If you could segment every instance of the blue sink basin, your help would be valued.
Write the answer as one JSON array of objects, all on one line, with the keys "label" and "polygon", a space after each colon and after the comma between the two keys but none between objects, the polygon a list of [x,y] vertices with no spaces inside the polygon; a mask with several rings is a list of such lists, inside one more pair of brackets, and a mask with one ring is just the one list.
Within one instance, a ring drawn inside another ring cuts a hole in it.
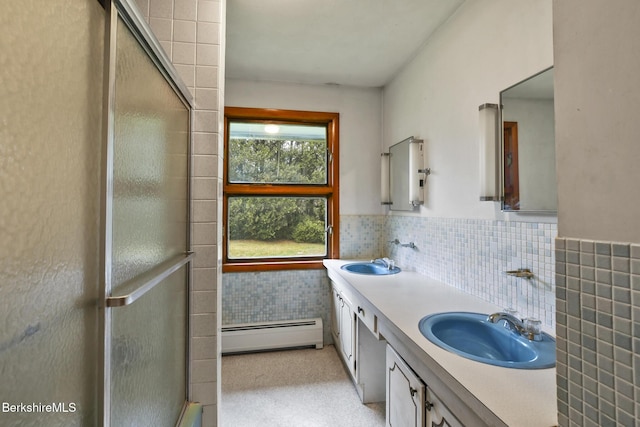
[{"label": "blue sink basin", "polygon": [[521,369],[541,369],[554,367],[556,358],[555,347],[555,340],[547,334],[542,332],[542,341],[531,341],[525,337],[505,327],[501,321],[494,324],[487,320],[488,314],[461,312],[448,312],[429,315],[420,320],[419,327],[422,334],[432,342],[442,348],[466,358],[491,365]]},{"label": "blue sink basin", "polygon": [[358,262],[356,263],[346,264],[341,267],[341,269],[354,273],[360,274],[373,275],[388,275],[400,273],[401,269],[397,267],[390,269],[383,265],[378,263],[366,262]]}]

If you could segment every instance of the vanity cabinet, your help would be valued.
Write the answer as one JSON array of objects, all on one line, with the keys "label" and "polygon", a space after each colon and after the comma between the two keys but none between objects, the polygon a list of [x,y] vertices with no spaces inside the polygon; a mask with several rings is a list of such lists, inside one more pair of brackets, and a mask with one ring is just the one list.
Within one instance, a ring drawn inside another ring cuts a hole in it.
[{"label": "vanity cabinet", "polygon": [[385,400],[385,380],[384,371],[386,342],[381,338],[377,330],[377,320],[372,308],[344,287],[332,281],[331,286],[332,295],[331,328],[335,347],[352,377],[362,403],[380,402]]},{"label": "vanity cabinet", "polygon": [[449,410],[438,398],[433,392],[396,352],[391,346],[387,345],[386,355],[387,359],[386,368],[387,399],[386,404],[386,427],[463,427],[461,423],[457,420]]},{"label": "vanity cabinet", "polygon": [[[439,349],[421,334],[418,325],[424,316],[445,311],[489,313],[496,311],[496,306],[437,281],[412,272],[373,277],[363,274],[356,274],[342,268],[353,261],[323,260],[328,272],[333,303],[332,326],[337,353],[344,359],[338,334],[342,322],[338,322],[341,293],[346,296],[353,313],[347,317],[353,321],[354,347],[352,378],[356,389],[364,403],[386,401],[387,413],[391,418],[391,426],[452,427],[466,426],[481,427],[541,427],[557,425],[556,372],[552,369],[535,369],[529,370],[505,369],[498,371],[494,367],[456,356]],[[520,405],[524,396],[530,405]],[[403,419],[407,414],[412,414],[409,420]]]}]

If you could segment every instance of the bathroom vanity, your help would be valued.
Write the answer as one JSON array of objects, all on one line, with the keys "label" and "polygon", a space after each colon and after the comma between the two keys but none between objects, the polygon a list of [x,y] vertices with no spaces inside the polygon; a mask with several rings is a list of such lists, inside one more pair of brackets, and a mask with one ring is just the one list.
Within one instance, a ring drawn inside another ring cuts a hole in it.
[{"label": "bathroom vanity", "polygon": [[391,417],[391,425],[492,426],[546,427],[557,425],[555,369],[515,369],[489,365],[464,358],[437,346],[422,335],[418,325],[423,316],[439,312],[460,311],[483,313],[495,313],[503,308],[416,273],[403,271],[398,274],[380,276],[353,273],[339,268],[350,262],[343,260],[324,260],[333,290],[332,332],[336,347],[348,368],[363,402],[386,401],[388,425]]}]

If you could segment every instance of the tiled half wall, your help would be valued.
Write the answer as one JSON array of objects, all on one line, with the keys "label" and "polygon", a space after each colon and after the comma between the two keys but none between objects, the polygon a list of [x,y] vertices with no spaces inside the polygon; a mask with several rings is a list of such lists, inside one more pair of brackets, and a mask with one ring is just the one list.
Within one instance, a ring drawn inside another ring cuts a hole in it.
[{"label": "tiled half wall", "polygon": [[557,383],[559,422],[560,426],[636,426],[640,417],[640,245],[612,242],[603,242],[558,238],[556,242],[557,277]]}]

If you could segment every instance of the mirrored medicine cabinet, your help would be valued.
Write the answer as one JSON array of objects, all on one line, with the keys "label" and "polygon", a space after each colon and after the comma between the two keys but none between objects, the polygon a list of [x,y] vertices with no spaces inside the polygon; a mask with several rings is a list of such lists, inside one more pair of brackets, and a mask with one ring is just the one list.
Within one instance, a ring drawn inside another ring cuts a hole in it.
[{"label": "mirrored medicine cabinet", "polygon": [[412,136],[390,147],[388,153],[383,153],[381,159],[382,163],[381,167],[382,171],[381,196],[382,204],[387,205],[391,211],[413,211],[424,203],[424,188],[426,177],[430,172],[429,168],[424,170],[423,141]]},{"label": "mirrored medicine cabinet", "polygon": [[500,92],[501,112],[501,120],[503,127],[502,150],[502,210],[508,212],[555,214],[557,210],[557,187],[555,161],[555,136],[553,68],[549,68]]}]

